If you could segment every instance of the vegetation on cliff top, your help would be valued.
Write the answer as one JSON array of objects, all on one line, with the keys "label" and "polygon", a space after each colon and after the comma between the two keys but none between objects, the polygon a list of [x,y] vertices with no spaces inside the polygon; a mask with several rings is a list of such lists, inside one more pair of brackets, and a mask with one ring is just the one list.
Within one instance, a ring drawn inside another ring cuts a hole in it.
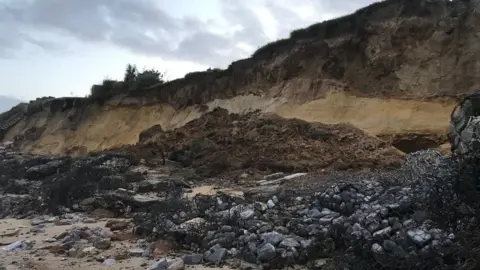
[{"label": "vegetation on cliff top", "polygon": [[126,93],[131,91],[135,91],[140,89],[144,89],[162,84],[165,82],[165,78],[164,74],[155,69],[144,69],[143,71],[139,71],[135,65],[129,64],[128,63],[125,73],[123,81],[113,80],[108,78],[104,79],[102,83],[98,85],[96,84],[91,87],[90,98],[99,101],[104,101],[110,97],[117,94]]}]

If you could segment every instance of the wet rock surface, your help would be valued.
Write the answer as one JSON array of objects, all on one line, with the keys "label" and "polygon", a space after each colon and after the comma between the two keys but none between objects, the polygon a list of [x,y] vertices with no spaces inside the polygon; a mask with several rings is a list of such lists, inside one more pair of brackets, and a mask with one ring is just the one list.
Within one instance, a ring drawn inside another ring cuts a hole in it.
[{"label": "wet rock surface", "polygon": [[[130,246],[109,259],[157,257],[159,261],[149,269],[182,269],[183,265],[195,265],[202,264],[215,266],[248,264],[266,268],[279,268],[298,265],[315,268],[320,259],[327,260],[320,265],[337,267],[336,254],[342,251],[342,267],[353,269],[358,262],[372,260],[379,263],[401,262],[402,267],[425,267],[425,261],[430,260],[429,266],[444,266],[446,260],[455,254],[457,242],[455,232],[436,227],[427,214],[420,198],[428,198],[431,183],[422,177],[412,178],[405,171],[423,175],[442,172],[438,169],[448,165],[449,160],[430,150],[409,155],[403,168],[391,171],[372,171],[351,175],[351,179],[342,174],[328,173],[337,181],[321,183],[314,188],[290,188],[294,183],[310,175],[273,174],[257,180],[256,187],[270,191],[272,186],[279,186],[278,190],[259,196],[249,196],[250,187],[237,187],[245,192],[231,193],[219,191],[206,194],[191,194],[192,189],[178,183],[178,176],[172,175],[172,171],[157,172],[153,169],[143,169],[126,154],[106,153],[80,158],[60,158],[23,156],[5,149],[0,153],[0,181],[1,187],[0,203],[2,217],[30,218],[33,232],[41,232],[44,225],[73,226],[69,231],[57,236],[44,239],[45,244],[52,245],[49,251],[71,257],[95,256],[116,247],[115,242],[134,237],[144,239],[142,244]],[[159,247],[151,246],[159,239],[168,239],[174,249],[182,252],[181,261],[158,258],[158,254],[168,255]],[[106,224],[99,228],[74,227],[76,222],[94,223],[102,217]],[[153,190],[137,188],[149,177],[162,184]],[[32,187],[25,190],[23,181],[32,181]],[[109,217],[128,217],[132,221],[105,218]],[[59,217],[41,218],[42,213]],[[150,170],[150,176],[137,172]],[[83,212],[91,217],[82,217]]]}]

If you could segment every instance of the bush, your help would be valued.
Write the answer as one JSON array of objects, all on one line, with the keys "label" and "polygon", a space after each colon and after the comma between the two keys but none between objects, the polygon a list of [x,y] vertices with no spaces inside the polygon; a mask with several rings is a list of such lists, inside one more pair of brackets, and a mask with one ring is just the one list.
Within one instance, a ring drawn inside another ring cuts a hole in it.
[{"label": "bush", "polygon": [[96,84],[91,87],[90,95],[89,97],[101,102],[103,102],[109,98],[115,95],[148,88],[157,85],[165,83],[164,74],[154,69],[144,69],[143,71],[139,72],[136,66],[128,63],[125,73],[123,81],[111,80],[113,79],[105,78],[101,84]]}]

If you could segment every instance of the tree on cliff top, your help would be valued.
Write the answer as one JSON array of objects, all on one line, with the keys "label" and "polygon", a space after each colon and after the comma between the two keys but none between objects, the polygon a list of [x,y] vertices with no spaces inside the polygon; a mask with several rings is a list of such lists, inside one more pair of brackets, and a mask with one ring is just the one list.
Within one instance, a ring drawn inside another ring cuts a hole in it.
[{"label": "tree on cliff top", "polygon": [[164,74],[155,69],[144,69],[143,71],[139,72],[136,66],[129,63],[126,68],[123,81],[118,81],[107,78],[103,80],[102,84],[92,86],[90,95],[92,98],[96,98],[104,100],[113,95],[117,94],[126,93],[130,91],[140,90],[156,85],[165,83]]}]

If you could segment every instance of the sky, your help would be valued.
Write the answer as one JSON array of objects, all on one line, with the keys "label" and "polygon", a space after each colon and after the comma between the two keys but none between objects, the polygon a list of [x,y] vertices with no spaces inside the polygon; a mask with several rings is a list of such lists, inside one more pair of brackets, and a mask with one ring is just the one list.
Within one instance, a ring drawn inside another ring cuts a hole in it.
[{"label": "sky", "polygon": [[306,27],[312,24],[350,13],[375,1],[372,0],[161,0],[0,0],[0,69],[1,79],[0,95],[29,100],[44,96],[84,96],[88,94],[92,85],[106,78],[122,79],[127,63],[135,64],[139,68],[154,68],[165,73],[168,80],[183,77],[186,73],[214,68],[225,68],[233,61],[248,57],[258,48],[272,41],[287,37],[292,30]]}]

